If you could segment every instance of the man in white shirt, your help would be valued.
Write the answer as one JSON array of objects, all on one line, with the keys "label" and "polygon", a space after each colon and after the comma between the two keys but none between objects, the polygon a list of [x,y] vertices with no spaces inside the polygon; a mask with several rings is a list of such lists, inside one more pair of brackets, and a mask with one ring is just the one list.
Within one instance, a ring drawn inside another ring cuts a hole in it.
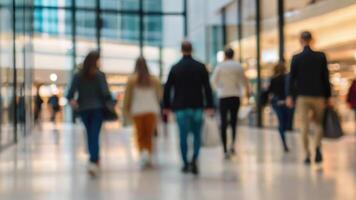
[{"label": "man in white shirt", "polygon": [[[225,60],[216,67],[211,78],[211,82],[213,87],[217,92],[219,99],[219,107],[221,123],[221,134],[225,159],[229,159],[231,155],[235,154],[235,148],[234,148],[236,136],[236,131],[238,111],[240,106],[240,97],[243,96],[244,88],[245,86],[245,92],[250,95],[250,88],[248,80],[240,63],[233,60],[234,52],[231,48],[227,48],[224,53],[225,55]],[[227,145],[227,135],[226,133],[228,125],[230,125],[232,130],[232,142],[229,151]]]}]

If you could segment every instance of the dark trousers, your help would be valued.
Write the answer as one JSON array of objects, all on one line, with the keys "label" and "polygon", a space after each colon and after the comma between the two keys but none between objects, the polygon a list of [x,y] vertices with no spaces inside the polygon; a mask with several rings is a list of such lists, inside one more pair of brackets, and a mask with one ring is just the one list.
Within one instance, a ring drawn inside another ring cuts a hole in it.
[{"label": "dark trousers", "polygon": [[293,126],[294,118],[295,108],[287,108],[287,125],[286,130],[290,130],[291,131],[293,130]]},{"label": "dark trousers", "polygon": [[99,147],[99,142],[100,132],[103,120],[103,116],[102,109],[93,109],[89,110],[81,111],[80,114],[82,120],[86,130],[87,136],[87,144],[88,150],[90,157],[90,162],[95,163],[99,162],[99,154],[100,156]]},{"label": "dark trousers", "polygon": [[233,148],[235,143],[236,137],[237,116],[240,105],[240,98],[238,97],[229,97],[225,98],[221,98],[219,101],[220,118],[221,122],[221,136],[223,147],[224,153],[227,153],[227,129],[228,125],[230,125],[232,130],[232,141],[231,148]]},{"label": "dark trousers", "polygon": [[285,132],[286,132],[288,124],[288,119],[289,111],[285,104],[280,105],[278,104],[278,100],[272,100],[272,106],[277,116],[278,122],[278,128],[281,140],[284,148],[286,149],[287,147]]}]

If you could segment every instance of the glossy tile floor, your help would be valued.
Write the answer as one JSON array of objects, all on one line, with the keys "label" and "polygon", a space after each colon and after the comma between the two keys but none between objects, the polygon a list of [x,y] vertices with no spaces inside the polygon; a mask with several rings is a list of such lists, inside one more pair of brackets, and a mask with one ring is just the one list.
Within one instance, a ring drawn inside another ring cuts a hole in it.
[{"label": "glossy tile floor", "polygon": [[63,125],[58,126],[57,130],[47,123],[41,131],[37,131],[23,143],[8,149],[0,154],[0,200],[13,200],[90,200],[95,199],[112,200],[216,200],[223,199],[270,200],[317,200],[356,200],[356,136],[347,136],[336,142],[324,141],[325,160],[322,171],[312,167],[307,167],[302,164],[301,145],[298,133],[289,133],[288,138],[292,151],[288,154],[282,154],[277,132],[272,130],[260,130],[243,127],[239,128],[239,132],[237,148],[237,156],[230,162],[223,161],[220,149],[202,149],[200,162],[201,174],[198,178],[188,175],[181,175],[180,170],[180,162],[177,147],[177,133],[172,126],[167,137],[161,136],[156,140],[156,168],[148,171],[139,171],[137,153],[134,149],[130,129],[104,129],[102,136],[102,175],[96,179],[89,178],[86,173],[86,159],[84,138],[81,126]]}]

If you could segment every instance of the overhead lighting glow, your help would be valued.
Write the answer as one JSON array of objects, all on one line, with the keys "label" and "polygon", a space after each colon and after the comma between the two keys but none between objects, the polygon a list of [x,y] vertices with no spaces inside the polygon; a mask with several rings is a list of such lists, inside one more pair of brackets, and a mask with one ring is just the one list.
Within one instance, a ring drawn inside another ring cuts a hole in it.
[{"label": "overhead lighting glow", "polygon": [[57,74],[53,73],[51,74],[50,75],[50,79],[52,82],[56,82],[58,78]]}]

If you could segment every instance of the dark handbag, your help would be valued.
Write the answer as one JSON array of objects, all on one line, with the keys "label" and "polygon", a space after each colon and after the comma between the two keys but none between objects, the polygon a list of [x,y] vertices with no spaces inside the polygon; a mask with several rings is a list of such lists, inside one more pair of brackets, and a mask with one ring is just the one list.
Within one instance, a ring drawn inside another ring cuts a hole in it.
[{"label": "dark handbag", "polygon": [[343,133],[339,117],[337,113],[334,109],[330,108],[326,108],[325,110],[324,117],[323,125],[324,131],[324,137],[327,138],[333,139],[337,139],[343,136]]},{"label": "dark handbag", "polygon": [[263,107],[267,105],[269,101],[269,91],[267,90],[263,90],[260,95],[259,98],[259,104]]},{"label": "dark handbag", "polygon": [[106,98],[103,109],[103,120],[106,121],[114,121],[118,120],[118,115],[115,109],[116,103],[111,97],[110,98]]}]

